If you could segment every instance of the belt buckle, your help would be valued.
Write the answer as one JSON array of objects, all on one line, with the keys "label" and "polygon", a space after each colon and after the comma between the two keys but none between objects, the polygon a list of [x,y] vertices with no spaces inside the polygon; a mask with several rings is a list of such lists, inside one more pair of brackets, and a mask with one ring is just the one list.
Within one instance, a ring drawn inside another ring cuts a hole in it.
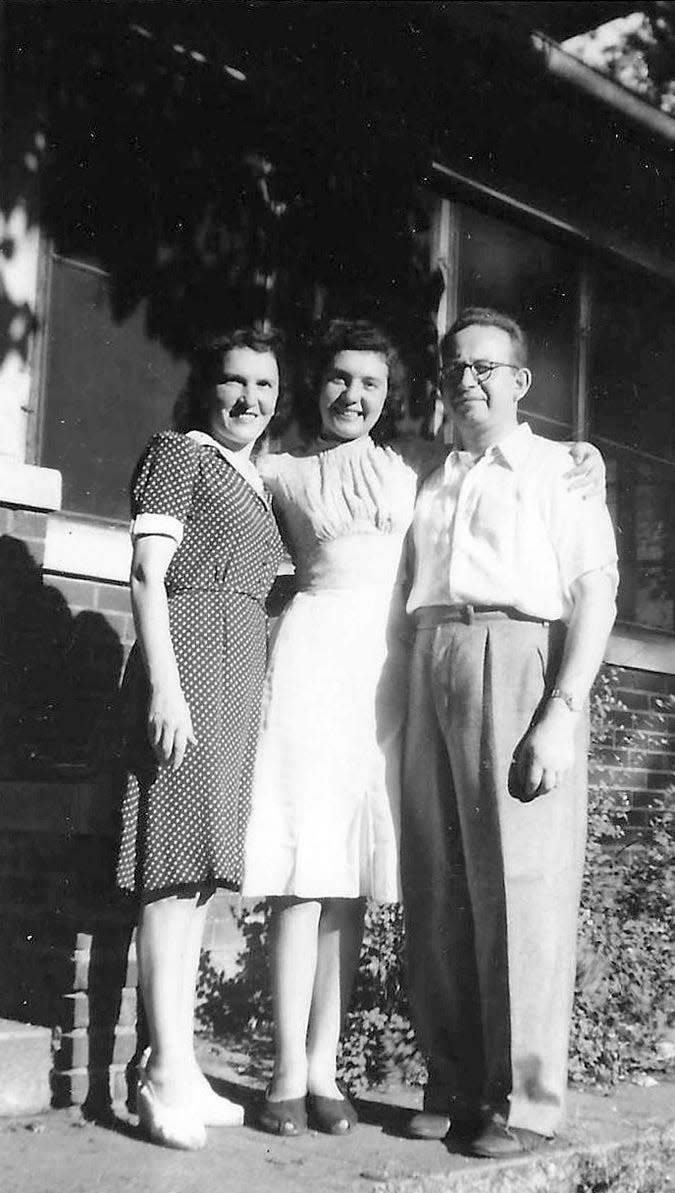
[{"label": "belt buckle", "polygon": [[467,625],[473,624],[475,619],[475,612],[473,604],[465,604],[462,608],[462,618]]}]

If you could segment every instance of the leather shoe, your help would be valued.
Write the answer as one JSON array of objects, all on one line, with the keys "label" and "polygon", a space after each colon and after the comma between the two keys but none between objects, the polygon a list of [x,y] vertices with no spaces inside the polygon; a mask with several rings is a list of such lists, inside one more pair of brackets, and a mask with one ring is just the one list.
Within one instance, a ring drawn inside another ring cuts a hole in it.
[{"label": "leather shoe", "polygon": [[407,1133],[410,1138],[425,1140],[443,1140],[450,1130],[451,1122],[449,1115],[441,1113],[435,1113],[423,1110],[412,1115],[407,1124]]},{"label": "leather shoe", "polygon": [[510,1129],[516,1135],[524,1150],[530,1152],[538,1150],[554,1142],[554,1137],[545,1135],[525,1128],[514,1127]]},{"label": "leather shoe", "polygon": [[268,1133],[288,1137],[293,1137],[303,1134],[307,1129],[307,1118],[306,1097],[273,1101],[269,1099],[269,1091],[266,1092],[263,1106],[258,1118],[258,1123],[261,1128]]},{"label": "leather shoe", "polygon": [[484,1158],[505,1158],[521,1154],[525,1151],[523,1144],[500,1116],[495,1116],[488,1119],[481,1128],[467,1143],[468,1150],[472,1155]]},{"label": "leather shoe", "polygon": [[344,1135],[350,1132],[358,1123],[358,1115],[343,1087],[338,1081],[337,1086],[343,1096],[337,1099],[314,1094],[308,1094],[308,1122],[311,1127],[324,1133],[334,1135]]}]

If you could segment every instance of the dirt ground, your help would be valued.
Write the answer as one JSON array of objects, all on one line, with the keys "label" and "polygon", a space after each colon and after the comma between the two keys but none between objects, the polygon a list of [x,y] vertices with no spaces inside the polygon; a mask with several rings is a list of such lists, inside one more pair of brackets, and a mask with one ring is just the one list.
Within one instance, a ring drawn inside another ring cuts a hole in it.
[{"label": "dirt ground", "polygon": [[[490,1193],[507,1189],[512,1193],[580,1193],[587,1189],[675,1192],[675,1081],[623,1086],[610,1096],[572,1090],[565,1135],[529,1156],[504,1164],[477,1160],[449,1151],[445,1143],[412,1141],[400,1136],[408,1112],[421,1104],[421,1091],[403,1087],[376,1091],[358,1103],[362,1122],[351,1136],[336,1139],[311,1133],[297,1139],[276,1139],[255,1128],[255,1108],[262,1095],[261,1082],[245,1074],[246,1063],[215,1045],[201,1044],[201,1061],[216,1088],[246,1104],[247,1125],[240,1129],[211,1129],[205,1150],[192,1154],[154,1147],[138,1136],[135,1119],[119,1107],[107,1125],[84,1122],[78,1110],[54,1111],[36,1118],[0,1122],[0,1189],[5,1193],[433,1193]],[[580,1179],[579,1157],[595,1156],[602,1183]],[[644,1151],[649,1173],[626,1184],[631,1158]],[[622,1184],[610,1179],[610,1154],[622,1148]]]}]

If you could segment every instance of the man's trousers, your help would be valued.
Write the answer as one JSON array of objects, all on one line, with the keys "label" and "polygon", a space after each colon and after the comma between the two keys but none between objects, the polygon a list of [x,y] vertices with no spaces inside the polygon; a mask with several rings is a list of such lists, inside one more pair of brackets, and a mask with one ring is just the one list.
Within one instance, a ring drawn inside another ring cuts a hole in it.
[{"label": "man's trousers", "polygon": [[556,676],[562,644],[562,627],[513,619],[503,614],[477,615],[469,625],[459,621],[437,624],[421,610],[414,638],[404,759],[402,823],[402,875],[412,1016],[419,1043],[430,1064],[426,1108],[466,1117],[486,1109],[508,1114],[509,1125],[554,1135],[563,1114],[567,1074],[568,1043],[574,983],[577,921],[585,841],[587,786],[587,716],[577,717],[577,765],[560,788],[524,803],[508,790],[512,758]]}]

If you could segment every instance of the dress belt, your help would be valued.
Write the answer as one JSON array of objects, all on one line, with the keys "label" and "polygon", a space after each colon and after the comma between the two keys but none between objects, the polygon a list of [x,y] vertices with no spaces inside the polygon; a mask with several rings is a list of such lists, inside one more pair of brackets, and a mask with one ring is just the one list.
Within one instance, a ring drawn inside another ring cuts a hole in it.
[{"label": "dress belt", "polygon": [[207,593],[225,597],[234,595],[246,598],[263,607],[267,598],[266,595],[257,594],[229,585],[218,583],[196,583],[198,584],[173,585],[167,589],[167,597],[171,598],[182,595],[196,593]]},{"label": "dress belt", "polygon": [[456,622],[471,624],[478,620],[506,619],[537,624],[545,626],[549,625],[549,620],[530,615],[510,606],[499,606],[465,604],[455,606],[435,605],[418,608],[410,614],[416,629],[433,628],[441,624]]}]

